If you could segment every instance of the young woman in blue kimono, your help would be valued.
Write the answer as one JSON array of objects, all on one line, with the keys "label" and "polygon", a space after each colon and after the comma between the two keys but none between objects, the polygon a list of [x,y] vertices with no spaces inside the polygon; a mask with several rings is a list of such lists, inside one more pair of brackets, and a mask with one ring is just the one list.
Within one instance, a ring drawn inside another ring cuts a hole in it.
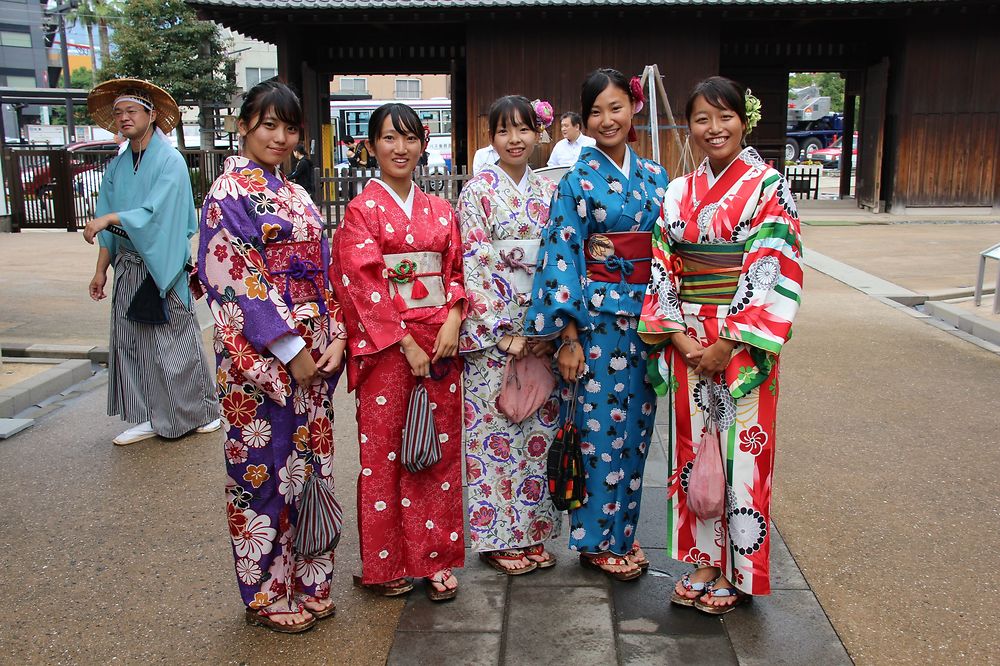
[{"label": "young woman in blue kimono", "polygon": [[281,175],[280,166],[299,141],[302,113],[298,97],[284,84],[268,80],[250,89],[240,110],[238,126],[242,142],[241,155],[227,158],[224,169],[206,197],[202,210],[199,245],[199,276],[205,287],[214,318],[218,389],[225,423],[227,474],[227,516],[238,581],[248,621],[285,634],[303,631],[336,611],[329,594],[334,561],[332,550],[309,557],[295,550],[300,497],[310,475],[333,487],[333,394],[346,345],[346,332],[326,276],[330,258],[321,219],[307,192]]},{"label": "young woman in blue kimono", "polygon": [[577,400],[576,423],[581,432],[588,501],[570,514],[570,548],[580,553],[581,563],[624,581],[639,577],[649,564],[635,538],[640,510],[643,469],[654,426],[655,394],[646,374],[647,346],[636,333],[650,271],[651,232],[659,214],[668,179],[663,167],[637,156],[626,144],[635,138],[631,117],[643,106],[641,87],[614,69],[599,69],[588,75],[581,92],[582,113],[588,133],[598,144],[583,149],[575,166],[562,178],[551,206],[549,224],[543,233],[528,328],[533,335],[557,340],[559,369],[565,382],[577,384],[574,394]]}]

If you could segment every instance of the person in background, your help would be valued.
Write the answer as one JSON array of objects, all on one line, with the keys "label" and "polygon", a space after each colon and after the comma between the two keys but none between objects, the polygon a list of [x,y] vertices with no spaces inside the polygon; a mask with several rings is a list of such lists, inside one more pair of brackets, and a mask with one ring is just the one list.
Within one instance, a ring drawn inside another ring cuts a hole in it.
[{"label": "person in background", "polygon": [[499,160],[499,155],[491,143],[491,145],[478,149],[474,155],[472,171],[473,175],[477,174],[486,167],[496,165]]},{"label": "person in background", "polygon": [[[88,287],[92,300],[106,299],[107,268],[114,265],[109,353],[108,412],[136,425],[117,436],[112,442],[120,447],[154,437],[178,438],[192,431],[213,432],[221,427],[212,377],[202,349],[200,330],[189,285],[190,239],[198,228],[188,168],[182,155],[168,143],[165,132],[171,132],[180,120],[177,104],[167,92],[149,82],[135,79],[115,79],[95,87],[88,96],[88,109],[97,124],[128,139],[128,144],[106,167],[95,210],[97,216],[86,224],[84,240],[100,245],[96,274]],[[132,302],[145,302],[151,307],[139,316]]]},{"label": "person in background", "polygon": [[344,142],[347,148],[347,157],[351,168],[360,169],[375,169],[378,165],[374,155],[370,149],[367,139],[356,140],[353,136],[346,136]]},{"label": "person in background", "polygon": [[291,173],[287,178],[291,181],[301,186],[311,197],[314,195],[313,174],[313,164],[306,152],[305,147],[303,143],[298,143],[292,152],[296,162]]},{"label": "person in background", "polygon": [[547,163],[548,167],[572,166],[577,160],[583,147],[595,146],[596,140],[582,133],[582,120],[580,115],[574,112],[566,112],[561,117],[560,126],[563,137],[553,148]]}]

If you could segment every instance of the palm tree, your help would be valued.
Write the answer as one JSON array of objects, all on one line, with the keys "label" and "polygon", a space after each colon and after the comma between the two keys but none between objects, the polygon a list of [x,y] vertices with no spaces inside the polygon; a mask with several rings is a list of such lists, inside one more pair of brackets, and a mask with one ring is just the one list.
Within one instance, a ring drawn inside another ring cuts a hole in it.
[{"label": "palm tree", "polygon": [[95,48],[94,33],[94,28],[97,23],[96,13],[94,7],[101,0],[80,0],[77,8],[67,14],[67,19],[71,25],[82,24],[87,30],[90,57],[92,70],[96,78],[98,70],[97,53]]}]

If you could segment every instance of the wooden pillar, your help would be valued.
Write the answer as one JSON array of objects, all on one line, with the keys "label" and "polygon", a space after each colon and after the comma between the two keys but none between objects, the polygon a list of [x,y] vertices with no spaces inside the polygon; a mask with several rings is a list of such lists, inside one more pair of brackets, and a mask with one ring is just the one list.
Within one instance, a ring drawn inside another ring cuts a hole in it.
[{"label": "wooden pillar", "polygon": [[854,94],[845,94],[843,122],[843,132],[841,143],[842,148],[839,193],[841,199],[851,198],[851,180],[853,172],[853,159],[856,97]]}]

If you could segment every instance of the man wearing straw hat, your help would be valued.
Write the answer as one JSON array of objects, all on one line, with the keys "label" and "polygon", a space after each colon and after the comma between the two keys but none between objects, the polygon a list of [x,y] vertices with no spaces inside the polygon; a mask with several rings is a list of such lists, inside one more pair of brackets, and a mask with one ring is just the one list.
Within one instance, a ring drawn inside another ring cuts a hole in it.
[{"label": "man wearing straw hat", "polygon": [[198,229],[191,185],[184,157],[169,144],[165,136],[179,123],[178,105],[166,91],[144,80],[116,79],[97,85],[88,96],[88,111],[96,123],[110,131],[120,133],[128,142],[106,168],[96,206],[96,217],[83,229],[86,242],[100,244],[96,273],[89,287],[91,299],[104,299],[108,266],[114,266],[109,354],[108,412],[134,425],[113,440],[116,445],[126,445],[157,436],[175,439],[192,431],[212,432],[221,426],[212,378],[201,347],[200,330],[193,308],[187,268],[190,257],[190,239]]}]

